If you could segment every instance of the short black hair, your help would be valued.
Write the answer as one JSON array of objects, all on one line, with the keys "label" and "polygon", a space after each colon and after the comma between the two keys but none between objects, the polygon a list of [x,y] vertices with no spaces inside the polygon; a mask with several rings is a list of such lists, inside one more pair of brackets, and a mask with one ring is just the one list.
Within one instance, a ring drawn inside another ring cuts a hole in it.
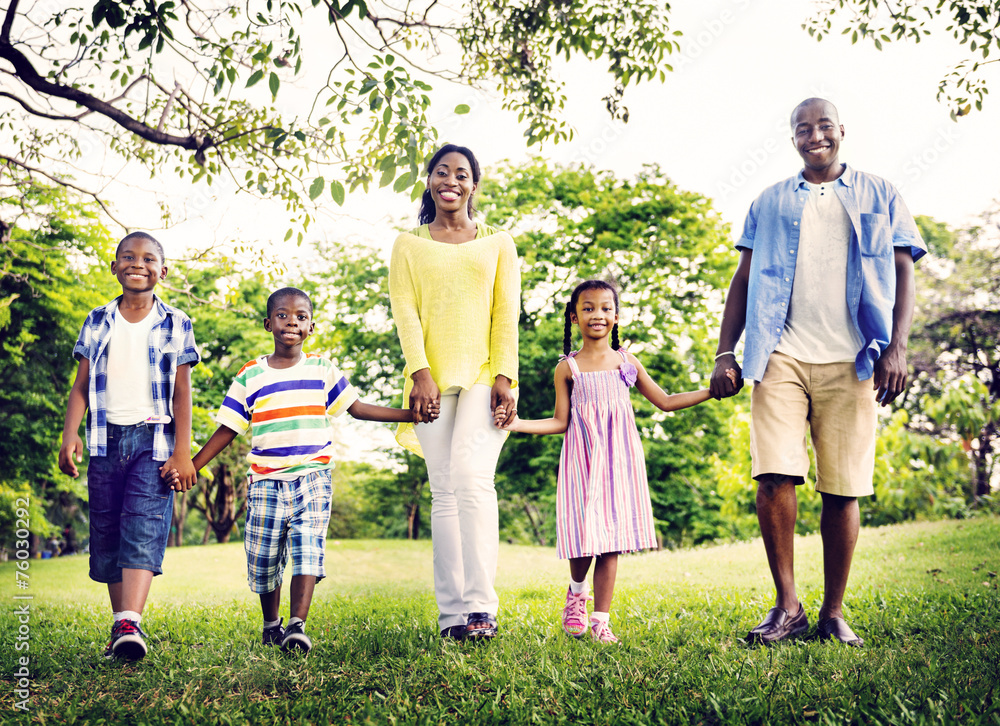
[{"label": "short black hair", "polygon": [[157,249],[160,259],[161,265],[166,263],[164,249],[161,243],[149,233],[141,231],[137,231],[128,234],[121,240],[116,248],[115,254],[115,258],[117,258],[123,244],[132,239],[145,239],[152,243]]},{"label": "short black hair", "polygon": [[308,304],[310,315],[314,311],[311,299],[307,293],[300,289],[292,287],[283,287],[270,295],[267,301],[266,313],[268,318],[272,315],[273,311],[279,300],[289,297],[299,297],[304,299]]}]

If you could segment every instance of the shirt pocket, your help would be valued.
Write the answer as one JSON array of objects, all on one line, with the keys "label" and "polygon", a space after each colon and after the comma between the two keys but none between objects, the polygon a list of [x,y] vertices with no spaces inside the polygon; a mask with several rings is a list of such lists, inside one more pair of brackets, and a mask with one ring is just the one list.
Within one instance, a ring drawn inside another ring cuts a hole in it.
[{"label": "shirt pocket", "polygon": [[889,215],[877,213],[861,213],[860,218],[861,226],[859,238],[860,250],[863,255],[873,257],[883,257],[892,255],[892,245],[891,228]]}]

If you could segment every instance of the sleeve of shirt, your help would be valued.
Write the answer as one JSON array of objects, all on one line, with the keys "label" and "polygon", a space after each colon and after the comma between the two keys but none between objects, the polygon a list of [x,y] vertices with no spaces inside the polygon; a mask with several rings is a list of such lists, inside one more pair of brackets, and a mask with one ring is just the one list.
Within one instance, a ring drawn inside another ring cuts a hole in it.
[{"label": "sleeve of shirt", "polygon": [[516,248],[511,237],[505,234],[500,247],[493,293],[493,306],[491,314],[490,369],[491,378],[501,374],[510,379],[512,387],[516,386],[518,375],[518,324],[520,309],[520,293],[521,289],[519,264]]},{"label": "sleeve of shirt", "polygon": [[358,400],[358,395],[356,390],[350,383],[346,376],[331,362],[328,366],[324,388],[326,393],[326,409],[328,416],[337,417],[345,413],[352,404]]},{"label": "sleeve of shirt", "polygon": [[895,247],[909,247],[914,261],[919,259],[928,252],[915,221],[909,211],[907,206],[899,193],[893,188],[889,206],[893,245]]},{"label": "sleeve of shirt", "polygon": [[240,434],[246,432],[250,425],[251,419],[251,412],[247,406],[245,366],[234,379],[216,416],[216,423],[223,425]]},{"label": "sleeve of shirt", "polygon": [[758,198],[752,203],[745,219],[742,235],[735,245],[737,249],[746,249],[753,250],[757,223],[756,218],[760,199]]},{"label": "sleeve of shirt", "polygon": [[410,261],[405,249],[406,243],[402,235],[394,243],[391,257],[389,273],[389,293],[392,314],[409,374],[429,367],[424,347],[423,331],[420,320]]},{"label": "sleeve of shirt", "polygon": [[197,351],[193,329],[193,325],[187,315],[183,314],[179,315],[181,320],[180,335],[182,339],[182,345],[176,359],[176,365],[181,365],[188,364],[193,367],[200,361],[200,356]]},{"label": "sleeve of shirt", "polygon": [[77,341],[73,350],[73,357],[78,360],[85,358],[90,359],[91,346],[93,341],[93,322],[94,312],[92,311],[88,316],[82,327]]}]

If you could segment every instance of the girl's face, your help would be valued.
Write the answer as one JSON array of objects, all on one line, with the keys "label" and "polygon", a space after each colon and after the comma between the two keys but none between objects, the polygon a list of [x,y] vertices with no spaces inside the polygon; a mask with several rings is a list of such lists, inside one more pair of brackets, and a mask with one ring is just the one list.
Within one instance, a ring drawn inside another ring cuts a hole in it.
[{"label": "girl's face", "polygon": [[436,208],[440,212],[455,212],[467,210],[470,199],[478,186],[473,180],[472,165],[463,154],[456,152],[449,152],[443,156],[429,174],[427,185]]},{"label": "girl's face", "polygon": [[581,293],[577,301],[576,312],[571,315],[571,322],[578,325],[584,338],[601,339],[608,336],[618,321],[614,295],[609,289],[589,289]]}]

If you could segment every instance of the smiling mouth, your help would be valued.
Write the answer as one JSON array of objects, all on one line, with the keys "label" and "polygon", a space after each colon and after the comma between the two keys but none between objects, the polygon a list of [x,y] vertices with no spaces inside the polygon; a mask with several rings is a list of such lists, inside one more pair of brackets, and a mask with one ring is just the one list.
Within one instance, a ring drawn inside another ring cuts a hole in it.
[{"label": "smiling mouth", "polygon": [[460,198],[460,194],[450,191],[439,191],[439,197],[446,201],[452,201],[456,200]]}]

